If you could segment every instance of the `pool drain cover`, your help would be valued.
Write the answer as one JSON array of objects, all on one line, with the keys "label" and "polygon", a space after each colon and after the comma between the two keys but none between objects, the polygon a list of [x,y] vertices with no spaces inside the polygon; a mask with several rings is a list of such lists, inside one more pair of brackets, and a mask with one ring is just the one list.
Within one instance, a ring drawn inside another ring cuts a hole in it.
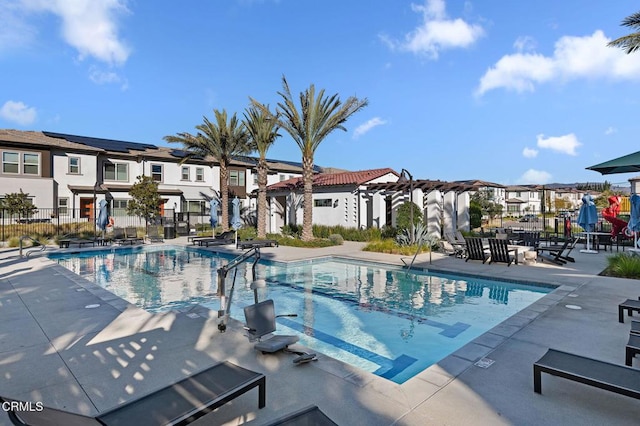
[{"label": "pool drain cover", "polygon": [[485,368],[485,369],[491,366],[495,361],[491,359],[486,358],[482,358],[474,364],[476,366],[481,368]]},{"label": "pool drain cover", "polygon": [[195,313],[190,313],[186,314],[186,316],[192,319],[200,318],[199,317],[199,315]]},{"label": "pool drain cover", "polygon": [[566,308],[574,310],[581,310],[582,308],[580,306],[576,305],[567,304],[569,305],[565,305]]},{"label": "pool drain cover", "polygon": [[91,309],[96,308],[100,306],[100,304],[90,304],[85,306],[85,309]]}]

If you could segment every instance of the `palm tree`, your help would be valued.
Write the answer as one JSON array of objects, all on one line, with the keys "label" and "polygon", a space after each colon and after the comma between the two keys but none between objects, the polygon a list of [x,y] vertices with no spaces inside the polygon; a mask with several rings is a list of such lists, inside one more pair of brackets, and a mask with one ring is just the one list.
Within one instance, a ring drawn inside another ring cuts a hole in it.
[{"label": "palm tree", "polygon": [[[313,203],[312,194],[314,158],[314,153],[322,141],[332,132],[337,129],[347,131],[343,125],[351,115],[363,108],[369,103],[367,99],[360,100],[353,96],[348,98],[344,104],[339,100],[338,93],[326,98],[324,88],[317,95],[313,84],[305,91],[300,93],[300,110],[298,110],[285,77],[282,76],[283,91],[278,93],[283,101],[278,103],[276,120],[281,127],[289,133],[301,150],[302,158],[304,191],[303,196],[303,226],[301,238],[305,241],[313,240],[312,223]],[[268,113],[261,104],[252,99],[253,105]]]},{"label": "palm tree", "polygon": [[281,136],[278,132],[280,127],[272,114],[268,113],[269,109],[268,105],[260,108],[252,107],[247,109],[244,114],[244,125],[250,139],[253,149],[258,152],[259,158],[257,167],[258,179],[257,220],[257,238],[266,238],[266,215],[267,207],[266,196],[267,176],[268,168],[266,160],[266,154],[268,150],[277,138]]},{"label": "palm tree", "polygon": [[[640,32],[636,31],[636,32],[630,34],[619,38],[608,43],[608,46],[613,47],[618,47],[626,50],[626,53],[629,54],[634,52],[640,48]],[[640,12],[636,12],[623,20],[622,23],[623,26],[629,27],[635,30],[640,30]]]},{"label": "palm tree", "polygon": [[228,167],[233,157],[237,155],[247,154],[251,152],[248,135],[244,127],[237,118],[235,113],[228,119],[226,110],[221,111],[214,109],[215,122],[211,122],[207,117],[203,117],[203,123],[196,126],[197,134],[193,135],[187,132],[166,136],[162,139],[172,143],[182,143],[187,153],[181,164],[193,158],[204,158],[211,155],[219,162],[220,172],[220,184],[223,231],[228,231],[229,225]]}]

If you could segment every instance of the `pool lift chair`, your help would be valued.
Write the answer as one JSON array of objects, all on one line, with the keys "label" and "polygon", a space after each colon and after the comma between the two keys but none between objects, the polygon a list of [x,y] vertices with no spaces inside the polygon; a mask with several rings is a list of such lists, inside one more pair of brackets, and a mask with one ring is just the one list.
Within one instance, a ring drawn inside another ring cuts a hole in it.
[{"label": "pool lift chair", "polygon": [[[266,287],[266,281],[262,279],[257,279],[256,266],[260,258],[260,250],[258,246],[248,250],[217,270],[218,280],[218,295],[220,299],[220,309],[217,316],[221,319],[218,325],[219,332],[225,332],[230,310],[237,272],[237,267],[253,257],[252,272],[253,279],[250,287],[254,293],[254,304],[244,308],[246,328],[250,342],[258,341],[254,347],[263,353],[273,353],[281,351],[298,355],[292,362],[299,364],[317,360],[316,354],[293,350],[288,347],[299,340],[298,336],[292,335],[271,335],[276,329],[276,317],[297,317],[297,314],[275,315],[274,301],[269,299],[262,302],[258,302],[258,289]],[[234,274],[228,297],[227,298],[225,288],[227,274],[234,268]]]}]

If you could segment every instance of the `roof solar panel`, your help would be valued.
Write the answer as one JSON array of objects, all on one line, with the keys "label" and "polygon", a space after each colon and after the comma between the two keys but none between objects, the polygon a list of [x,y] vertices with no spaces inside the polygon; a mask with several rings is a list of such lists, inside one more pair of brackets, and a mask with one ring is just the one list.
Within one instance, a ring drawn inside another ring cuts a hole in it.
[{"label": "roof solar panel", "polygon": [[46,136],[64,139],[70,142],[81,144],[109,151],[126,153],[134,150],[139,151],[143,151],[147,149],[157,149],[157,146],[152,144],[148,144],[124,141],[97,138],[73,135],[50,132],[43,132]]}]

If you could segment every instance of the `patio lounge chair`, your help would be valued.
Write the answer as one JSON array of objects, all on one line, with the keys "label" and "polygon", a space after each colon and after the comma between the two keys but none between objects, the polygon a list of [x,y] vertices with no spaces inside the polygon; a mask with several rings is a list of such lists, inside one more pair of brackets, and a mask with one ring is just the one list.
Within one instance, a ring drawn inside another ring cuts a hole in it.
[{"label": "patio lounge chair", "polygon": [[460,258],[465,257],[466,247],[462,245],[453,245],[448,241],[444,240],[439,241],[441,249],[442,247],[443,252],[451,256],[454,256]]},{"label": "patio lounge chair", "polygon": [[[546,259],[551,262],[561,266],[572,260],[569,260],[568,253],[570,252],[569,247],[571,241],[568,239],[561,245],[539,246],[536,250],[538,257],[542,260]],[[566,250],[567,254],[563,254]]]},{"label": "patio lounge chair", "polygon": [[259,341],[253,347],[263,353],[274,353],[280,350],[298,355],[298,356],[293,362],[297,364],[315,360],[317,355],[289,349],[289,345],[296,343],[299,339],[296,335],[276,335],[262,339],[276,331],[276,318],[284,316],[298,316],[296,314],[275,316],[274,300],[270,299],[245,307],[244,312],[246,324],[245,328],[248,332],[250,341]]},{"label": "patio lounge chair", "polygon": [[337,426],[337,423],[334,422],[327,416],[316,406],[314,405],[302,409],[279,418],[268,424],[267,426],[299,426],[303,425],[312,426]]},{"label": "patio lounge chair", "polygon": [[137,236],[137,231],[135,227],[127,227],[126,226],[125,231],[126,240],[130,241],[131,244],[140,243],[144,243],[144,239]]},{"label": "patio lounge chair", "polygon": [[[489,263],[499,262],[503,263],[507,263],[507,266],[510,266],[514,261],[518,262],[516,257],[517,253],[516,249],[509,249],[508,245],[508,241],[505,239],[495,239],[491,238],[488,239],[490,252],[490,256]],[[511,255],[512,251],[515,255]]]},{"label": "patio lounge chair", "polygon": [[464,262],[471,260],[481,260],[483,264],[488,260],[489,256],[485,251],[483,246],[482,239],[478,237],[465,237],[467,252],[467,256]]},{"label": "patio lounge chair", "polygon": [[235,242],[235,231],[226,231],[214,237],[201,237],[193,239],[193,244],[196,244],[200,246],[204,246],[208,247],[211,245],[226,245],[231,244]]},{"label": "patio lounge chair", "polygon": [[457,257],[464,257],[466,254],[466,243],[464,240],[461,242],[452,234],[448,232],[444,234],[446,241],[450,246],[453,251],[452,255],[453,253]]},{"label": "patio lounge chair", "polygon": [[165,425],[188,424],[252,389],[258,386],[258,407],[263,408],[266,402],[266,379],[263,374],[249,370],[228,362],[223,362],[161,389],[121,405],[92,417],[52,408],[45,407],[40,411],[21,411],[10,402],[17,400],[1,397],[3,407],[8,407],[8,415],[14,425],[38,425],[42,424],[59,425]]},{"label": "patio lounge chair", "polygon": [[278,247],[278,242],[275,240],[246,240],[244,241],[238,241],[237,245],[237,249],[259,248],[264,247]]},{"label": "patio lounge chair", "polygon": [[148,228],[147,232],[147,236],[150,242],[154,243],[155,242],[164,242],[164,238],[160,235],[159,230],[157,226],[153,225]]},{"label": "patio lounge chair", "polygon": [[91,245],[92,247],[96,245],[96,241],[87,239],[77,238],[69,238],[67,239],[63,239],[59,240],[59,247],[62,248],[70,248],[71,245],[76,245],[80,248],[82,248],[86,245]]},{"label": "patio lounge chair", "polygon": [[571,380],[630,397],[640,399],[640,370],[561,351],[549,349],[544,356],[534,363],[533,367],[534,379],[534,392],[541,394],[541,380],[542,372]]}]

